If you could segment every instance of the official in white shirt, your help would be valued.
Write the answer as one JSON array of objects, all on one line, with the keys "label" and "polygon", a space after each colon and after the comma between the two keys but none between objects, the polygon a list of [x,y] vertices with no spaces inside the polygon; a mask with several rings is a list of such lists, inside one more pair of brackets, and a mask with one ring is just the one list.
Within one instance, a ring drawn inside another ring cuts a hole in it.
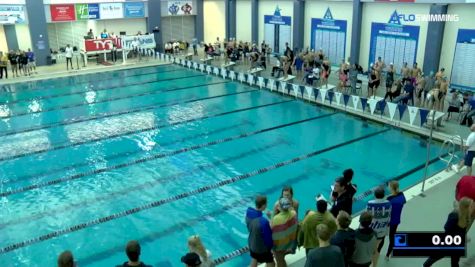
[{"label": "official in white shirt", "polygon": [[67,70],[69,70],[69,64],[68,66],[69,62],[71,64],[71,68],[72,70],[74,69],[73,66],[72,61],[73,53],[73,49],[68,43],[65,49],[65,54],[66,60]]}]

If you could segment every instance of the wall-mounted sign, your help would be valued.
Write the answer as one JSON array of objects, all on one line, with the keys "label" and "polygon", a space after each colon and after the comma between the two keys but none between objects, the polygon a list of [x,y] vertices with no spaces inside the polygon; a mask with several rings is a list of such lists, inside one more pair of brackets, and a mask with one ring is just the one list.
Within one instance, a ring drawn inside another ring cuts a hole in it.
[{"label": "wall-mounted sign", "polygon": [[60,4],[56,5],[50,5],[51,19],[53,21],[74,21],[75,19],[75,9],[74,4]]},{"label": "wall-mounted sign", "polygon": [[474,54],[475,55],[475,29],[459,29],[458,32],[456,43],[455,53],[452,66],[451,77],[450,81],[452,89],[453,88],[475,91],[475,65],[473,59]]},{"label": "wall-mounted sign", "polygon": [[144,3],[142,2],[132,2],[130,3],[125,3],[124,6],[125,13],[125,17],[130,18],[141,18],[145,16],[145,12]]},{"label": "wall-mounted sign", "polygon": [[99,19],[100,19],[99,8],[99,4],[76,4],[75,6],[76,12],[76,16],[77,20]]},{"label": "wall-mounted sign", "polygon": [[311,23],[311,48],[316,51],[320,49],[327,55],[330,61],[334,65],[339,64],[345,57],[346,36],[347,26],[347,20],[335,20],[331,13],[330,8],[327,9],[323,18],[312,18]]},{"label": "wall-mounted sign", "polygon": [[278,5],[275,10],[274,15],[264,15],[264,40],[270,47],[274,53],[283,53],[286,48],[285,45],[287,42],[291,48],[291,16],[281,16],[281,10]]},{"label": "wall-mounted sign", "polygon": [[192,1],[168,1],[168,14],[171,15],[191,15],[193,12]]},{"label": "wall-mounted sign", "polygon": [[103,19],[114,19],[123,18],[124,14],[123,3],[108,3],[104,4],[100,4],[100,18]]},{"label": "wall-mounted sign", "polygon": [[24,23],[26,22],[25,13],[24,7],[19,5],[0,5],[0,24],[13,24]]},{"label": "wall-mounted sign", "polygon": [[404,63],[406,63],[410,66],[416,62],[417,49],[420,27],[418,26],[402,25],[399,15],[395,10],[390,17],[388,23],[380,23],[372,22],[371,31],[369,62],[368,66],[372,63],[379,57],[387,64],[392,62],[396,70],[400,70]]},{"label": "wall-mounted sign", "polygon": [[147,34],[149,35],[131,36],[124,36],[121,38],[122,42],[122,48],[127,49],[133,49],[135,45],[136,46],[140,48],[148,48],[152,49],[156,47],[155,38],[154,39],[154,34]]}]

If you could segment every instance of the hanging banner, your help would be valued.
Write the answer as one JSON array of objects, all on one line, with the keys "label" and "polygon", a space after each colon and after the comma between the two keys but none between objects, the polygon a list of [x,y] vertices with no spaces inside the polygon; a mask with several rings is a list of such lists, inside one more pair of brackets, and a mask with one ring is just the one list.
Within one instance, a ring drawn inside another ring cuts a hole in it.
[{"label": "hanging banner", "polygon": [[427,121],[427,117],[429,113],[429,110],[425,109],[420,109],[420,126],[422,127],[425,122]]},{"label": "hanging banner", "polygon": [[293,84],[292,83],[293,92],[294,90],[295,97],[297,97],[299,92],[299,85]]},{"label": "hanging banner", "polygon": [[412,126],[414,122],[417,115],[419,109],[418,107],[408,106],[408,108],[410,119],[410,123]]},{"label": "hanging banner", "polygon": [[352,96],[353,108],[356,110],[358,108],[359,96],[353,95]]},{"label": "hanging banner", "polygon": [[124,5],[125,17],[128,18],[141,18],[145,17],[145,10],[144,3],[142,2],[125,2]]},{"label": "hanging banner", "polygon": [[343,95],[345,110],[347,106],[350,98],[350,95],[344,94],[346,95]]},{"label": "hanging banner", "polygon": [[307,93],[309,99],[310,97],[311,99],[312,91],[312,87],[308,86],[305,86],[305,89]]},{"label": "hanging banner", "polygon": [[221,74],[224,80],[227,76],[227,70],[224,68],[221,69]]},{"label": "hanging banner", "polygon": [[390,119],[393,120],[395,115],[395,110],[396,112],[397,105],[396,103],[388,102],[387,103],[388,109],[389,111]]},{"label": "hanging banner", "polygon": [[100,18],[103,19],[115,19],[122,18],[124,17],[124,13],[123,4],[121,3],[107,3],[103,4],[100,4]]},{"label": "hanging banner", "polygon": [[258,78],[258,82],[260,89],[265,86],[264,79],[264,78],[259,76]]},{"label": "hanging banner", "polygon": [[378,101],[376,99],[372,98],[368,100],[370,108],[371,114],[373,115],[376,108],[376,105]]},{"label": "hanging banner", "polygon": [[17,24],[26,23],[26,19],[24,7],[19,5],[0,5],[0,24]]},{"label": "hanging banner", "polygon": [[100,19],[99,6],[99,4],[76,4],[75,7],[76,15],[76,19],[79,20],[99,19]]},{"label": "hanging banner", "polygon": [[418,26],[401,25],[400,15],[395,10],[390,17],[388,23],[379,23],[373,22],[371,28],[370,50],[368,66],[376,61],[379,56],[386,64],[393,63],[395,70],[400,70],[404,62],[407,62],[410,67],[416,61],[418,42],[420,27]]},{"label": "hanging banner", "polygon": [[325,55],[328,56],[330,62],[337,64],[341,62],[341,60],[345,59],[346,37],[347,27],[347,20],[334,20],[330,8],[327,8],[323,18],[311,18],[311,48],[316,51],[320,49],[324,51]]},{"label": "hanging banner", "polygon": [[271,91],[275,89],[275,80],[271,79],[268,79],[268,87]]},{"label": "hanging banner", "polygon": [[321,93],[320,96],[321,94],[321,99],[322,103],[324,103],[326,98],[326,96],[328,89],[320,89]]},{"label": "hanging banner", "polygon": [[150,34],[146,35],[141,35],[135,36],[137,35],[131,36],[123,36],[121,37],[122,43],[122,48],[129,50],[131,50],[136,46],[140,48],[149,49],[154,49],[156,46],[154,35],[155,34]]},{"label": "hanging banner", "polygon": [[330,90],[329,92],[328,90],[328,96],[330,104],[331,106],[334,96],[335,93],[334,92]]},{"label": "hanging banner", "polygon": [[338,92],[335,92],[335,98],[337,105],[340,105],[342,93]]},{"label": "hanging banner", "polygon": [[274,53],[283,53],[286,48],[285,44],[288,43],[291,47],[291,35],[292,31],[291,24],[291,16],[282,16],[280,7],[277,5],[273,15],[264,15],[264,39]]},{"label": "hanging banner", "polygon": [[191,15],[194,13],[192,3],[192,1],[168,1],[168,15]]},{"label": "hanging banner", "polygon": [[85,39],[84,42],[85,46],[85,51],[88,52],[98,51],[111,50],[113,46],[113,44],[115,44],[117,49],[123,48],[122,47],[120,38],[106,38],[104,39]]},{"label": "hanging banner", "polygon": [[67,21],[73,21],[76,19],[75,14],[75,9],[74,4],[61,4],[57,5],[50,5],[51,20],[56,22]]}]

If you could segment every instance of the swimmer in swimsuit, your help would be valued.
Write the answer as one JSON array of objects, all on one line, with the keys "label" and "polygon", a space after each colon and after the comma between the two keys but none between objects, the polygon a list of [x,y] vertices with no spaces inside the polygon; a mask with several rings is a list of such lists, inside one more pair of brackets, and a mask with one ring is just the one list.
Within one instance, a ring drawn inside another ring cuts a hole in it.
[{"label": "swimmer in swimsuit", "polygon": [[436,76],[436,81],[440,84],[445,76],[445,69],[443,68],[441,68],[440,71],[437,72],[435,78]]},{"label": "swimmer in swimsuit", "polygon": [[328,78],[331,72],[331,66],[329,60],[328,62],[328,58],[324,58],[326,59],[323,61],[322,67],[323,71],[322,72],[322,85],[323,83],[327,86],[325,87],[328,88]]},{"label": "swimmer in swimsuit", "polygon": [[348,78],[348,66],[344,60],[343,59],[341,65],[340,63],[339,74],[339,79],[338,90],[341,91],[345,88]]},{"label": "swimmer in swimsuit", "polygon": [[440,82],[439,90],[439,94],[438,96],[439,100],[439,104],[438,109],[439,111],[443,111],[444,110],[444,106],[445,98],[447,94],[448,88],[448,82],[446,78],[443,78],[441,84]]},{"label": "swimmer in swimsuit", "polygon": [[404,62],[402,69],[401,67],[401,72],[400,74],[403,79],[405,78],[409,78],[410,74],[410,71],[408,67],[407,66],[407,62]]},{"label": "swimmer in swimsuit", "polygon": [[425,78],[424,78],[422,73],[420,73],[416,81],[416,105],[418,106],[422,106],[423,104],[422,98],[425,86]]},{"label": "swimmer in swimsuit", "polygon": [[410,71],[411,76],[411,80],[414,86],[416,83],[416,81],[419,76],[422,72],[420,68],[418,66],[416,62],[415,64],[414,62],[413,67]]},{"label": "swimmer in swimsuit", "polygon": [[373,98],[376,94],[377,88],[379,87],[380,81],[379,74],[377,70],[375,69],[374,68],[371,72],[368,83],[368,93],[367,97],[369,98],[372,96]]}]

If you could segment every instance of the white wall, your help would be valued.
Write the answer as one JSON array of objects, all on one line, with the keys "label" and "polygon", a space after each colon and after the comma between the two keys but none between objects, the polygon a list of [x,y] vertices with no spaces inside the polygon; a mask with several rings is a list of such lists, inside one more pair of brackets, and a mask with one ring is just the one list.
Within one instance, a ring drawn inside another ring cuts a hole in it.
[{"label": "white wall", "polygon": [[3,26],[1,24],[0,27],[0,52],[7,52],[8,50],[7,42],[6,41],[6,37]]},{"label": "white wall", "polygon": [[[277,5],[278,5],[281,10],[281,16],[288,16],[292,17],[291,21],[291,25],[292,29],[294,24],[293,11],[293,1],[287,0],[258,0],[258,29],[259,33],[258,36],[259,40],[258,44],[262,42],[264,38],[264,15],[273,15]],[[291,42],[290,47],[292,47],[293,41],[293,34]],[[249,20],[251,19],[249,15]]]},{"label": "white wall", "polygon": [[[91,21],[95,23],[95,28],[96,29],[92,28],[95,34],[98,35],[105,29],[106,29],[108,33],[113,33],[117,35],[122,31],[126,31],[127,35],[132,35],[137,34],[140,30],[144,35],[147,31],[146,22],[146,18],[138,18],[136,19],[124,19],[102,20]],[[86,29],[86,33],[87,31],[89,29]],[[88,23],[91,24],[91,22]]]},{"label": "white wall", "polygon": [[[455,4],[449,5],[447,13],[450,14],[459,14],[459,22],[445,22],[444,35],[441,54],[440,59],[440,67],[445,69],[447,77],[451,77],[451,73],[458,31],[458,29],[475,29],[475,4]],[[475,55],[473,55],[473,60],[475,60]]]},{"label": "white wall", "polygon": [[[371,27],[371,22],[387,23],[389,20],[391,15],[396,9],[398,13],[407,14],[430,14],[430,5],[428,4],[386,3],[363,3],[363,11],[361,35],[360,54],[359,64],[366,70],[368,67],[369,51],[370,47]],[[413,25],[420,26],[420,30],[419,34],[418,43],[417,55],[416,59],[419,66],[422,70],[423,64],[427,33],[428,22],[401,22],[405,25]]]},{"label": "white wall", "polygon": [[17,36],[17,39],[20,51],[21,50],[25,50],[25,52],[28,48],[32,49],[31,37],[30,35],[29,26],[25,24],[16,24],[15,27],[16,32]]},{"label": "white wall", "polygon": [[305,1],[305,10],[304,33],[304,48],[309,47],[311,42],[311,18],[322,18],[329,7],[335,20],[346,20],[347,22],[346,44],[345,51],[345,56],[347,59],[350,55],[351,46],[352,26],[352,2],[348,2],[310,1]]},{"label": "white wall", "polygon": [[247,41],[252,42],[252,30],[251,7],[251,0],[240,0],[236,2],[236,40],[240,41],[242,40],[243,42]]},{"label": "white wall", "polygon": [[225,37],[225,5],[224,0],[204,0],[203,6],[204,28],[204,41],[207,43],[215,43],[217,36],[222,41]]}]

